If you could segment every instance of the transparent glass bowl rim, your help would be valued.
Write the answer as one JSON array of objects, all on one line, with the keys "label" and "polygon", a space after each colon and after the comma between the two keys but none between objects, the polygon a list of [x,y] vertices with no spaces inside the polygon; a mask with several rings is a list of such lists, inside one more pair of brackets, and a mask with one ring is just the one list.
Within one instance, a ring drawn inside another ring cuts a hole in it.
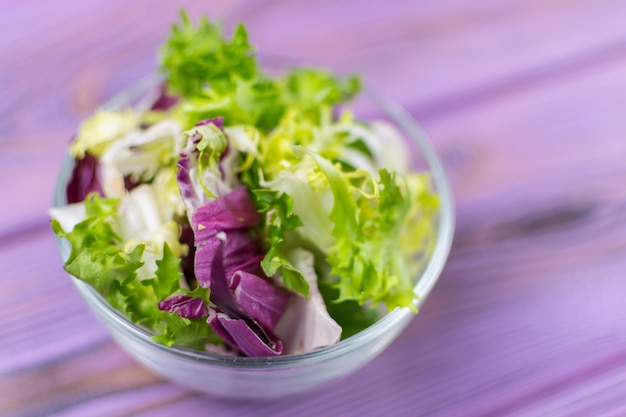
[{"label": "transparent glass bowl rim", "polygon": [[[147,345],[184,360],[209,365],[230,368],[262,369],[267,368],[283,368],[307,366],[339,356],[354,350],[388,329],[407,323],[414,313],[409,308],[396,308],[362,331],[331,346],[304,353],[270,357],[245,357],[220,355],[191,350],[175,346],[169,347],[152,340],[150,333],[134,324],[126,317],[109,305],[103,297],[90,286],[77,278],[71,277],[88,301],[107,314],[121,328],[129,335]],[[416,143],[427,166],[440,200],[440,209],[438,221],[438,232],[433,252],[415,286],[414,290],[417,295],[416,306],[420,307],[436,283],[447,259],[452,243],[455,224],[454,206],[450,188],[442,163],[438,155],[425,132],[409,113],[397,103],[387,99],[370,89],[365,89],[362,94],[366,96],[397,123],[412,140]],[[115,96],[104,105],[104,109],[115,109],[127,105],[160,83],[160,79],[157,75],[147,77],[132,87]],[[65,187],[73,166],[72,158],[67,154],[58,177],[54,197],[54,206],[60,206],[66,204]],[[57,238],[60,253],[65,257],[69,252],[69,246],[67,242]]]}]

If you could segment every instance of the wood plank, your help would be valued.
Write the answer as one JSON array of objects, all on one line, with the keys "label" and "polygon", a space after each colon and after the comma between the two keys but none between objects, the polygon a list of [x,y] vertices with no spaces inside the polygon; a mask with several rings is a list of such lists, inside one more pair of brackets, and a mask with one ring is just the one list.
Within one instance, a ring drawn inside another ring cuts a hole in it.
[{"label": "wood plank", "polygon": [[[600,60],[613,52],[607,47],[617,47],[623,56],[626,34],[623,29],[623,17],[626,13],[626,3],[618,1],[604,1],[601,8],[595,0],[544,1],[540,0],[466,2],[455,0],[428,2],[403,1],[362,3],[350,0],[314,2],[296,1],[276,1],[246,8],[236,17],[248,23],[251,35],[263,53],[291,56],[351,72],[355,70],[364,74],[366,80],[392,98],[419,110],[423,115],[442,112],[467,95],[473,95],[494,85],[507,85],[532,73],[541,78],[544,72],[556,71],[560,73],[564,68],[551,68],[557,63],[564,62],[573,68]],[[307,18],[292,18],[295,10]],[[341,8],[349,13],[337,13]]]},{"label": "wood plank", "polygon": [[109,337],[91,313],[64,271],[51,233],[47,229],[36,235],[31,234],[28,238],[3,247],[0,251],[0,266],[6,273],[7,287],[0,295],[0,303],[3,313],[0,317],[0,336],[5,342],[0,345],[0,376],[17,373],[21,370],[39,366],[78,352],[83,352],[108,340]]},{"label": "wood plank", "polygon": [[[0,103],[0,110],[9,116],[0,119],[0,142],[15,141],[15,131],[34,133],[42,131],[37,126],[44,122],[48,129],[59,128],[72,131],[78,122],[113,95],[154,71],[156,63],[156,49],[168,32],[171,24],[178,19],[178,9],[183,6],[193,15],[203,10],[216,17],[225,16],[240,0],[214,0],[208,8],[202,1],[189,1],[184,4],[166,4],[150,10],[150,19],[146,18],[146,8],[144,4],[115,1],[82,3],[77,7],[75,1],[66,0],[61,4],[42,5],[41,9],[30,6],[16,6],[16,15],[2,14],[0,24],[11,38],[12,42],[0,44],[0,84],[5,92],[16,99]],[[23,30],[33,19],[46,15],[46,23],[27,31]],[[42,76],[41,68],[46,68],[46,75]]]},{"label": "wood plank", "polygon": [[[431,134],[449,171],[459,203],[463,205],[462,215],[472,216],[460,221],[460,227],[475,227],[479,216],[489,225],[492,216],[484,210],[508,214],[508,219],[497,219],[501,224],[522,222],[520,211],[543,205],[545,210],[557,210],[560,201],[562,206],[578,206],[583,216],[586,209],[591,216],[595,210],[619,210],[609,207],[624,199],[624,189],[618,185],[623,177],[622,156],[626,150],[626,142],[622,140],[622,133],[626,128],[626,120],[618,115],[626,113],[626,99],[619,93],[625,84],[623,77],[626,61],[622,61],[582,76],[563,78],[548,85],[517,92],[465,110],[449,118],[425,123],[425,127]],[[607,201],[607,208],[593,206],[596,200]],[[552,187],[543,186],[548,182],[554,183]],[[508,198],[502,197],[508,192],[512,195]]]}]

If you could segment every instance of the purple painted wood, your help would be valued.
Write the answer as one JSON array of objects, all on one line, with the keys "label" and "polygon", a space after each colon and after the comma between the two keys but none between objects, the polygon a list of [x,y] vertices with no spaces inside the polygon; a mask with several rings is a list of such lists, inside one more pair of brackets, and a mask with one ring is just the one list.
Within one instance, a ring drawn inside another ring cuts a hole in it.
[{"label": "purple painted wood", "polygon": [[243,20],[261,53],[292,56],[346,71],[359,71],[378,90],[402,102],[424,123],[448,170],[457,201],[458,223],[455,245],[441,280],[419,316],[386,352],[359,372],[306,395],[263,404],[220,402],[174,387],[141,368],[113,344],[89,312],[62,269],[46,214],[63,151],[78,122],[108,98],[154,69],[154,51],[176,14],[176,6],[155,6],[147,1],[63,1],[4,3],[0,17],[0,154],[0,190],[5,197],[0,208],[0,268],[3,272],[0,312],[0,415],[23,416],[168,416],[173,415],[268,416],[349,415],[358,416],[626,416],[626,280],[626,198],[624,156],[626,152],[626,32],[623,25],[626,3],[615,0],[516,0],[359,2],[355,0],[326,1],[218,1],[209,6],[199,1],[181,2],[191,11],[203,10],[224,18],[228,26]]}]

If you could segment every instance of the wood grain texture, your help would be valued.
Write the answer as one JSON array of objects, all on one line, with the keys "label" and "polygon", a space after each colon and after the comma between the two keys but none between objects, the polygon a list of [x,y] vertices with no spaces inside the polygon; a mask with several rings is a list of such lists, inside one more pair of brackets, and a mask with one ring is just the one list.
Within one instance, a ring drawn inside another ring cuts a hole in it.
[{"label": "wood grain texture", "polygon": [[[0,268],[3,272],[0,304],[0,416],[169,416],[173,415],[298,416],[626,416],[626,187],[626,93],[626,3],[618,0],[473,0],[361,2],[354,0],[230,1],[169,3],[60,0],[56,2],[0,2],[0,174]],[[222,18],[228,28],[242,20],[261,54],[295,57],[343,71],[359,71],[373,87],[405,105],[423,123],[447,168],[456,199],[457,231],[450,259],[435,290],[416,319],[385,353],[355,374],[304,395],[269,403],[253,404],[216,401],[171,385],[146,371],[115,346],[91,314],[62,269],[46,214],[64,149],[77,124],[104,101],[149,73],[155,66],[155,50],[180,6]]]}]

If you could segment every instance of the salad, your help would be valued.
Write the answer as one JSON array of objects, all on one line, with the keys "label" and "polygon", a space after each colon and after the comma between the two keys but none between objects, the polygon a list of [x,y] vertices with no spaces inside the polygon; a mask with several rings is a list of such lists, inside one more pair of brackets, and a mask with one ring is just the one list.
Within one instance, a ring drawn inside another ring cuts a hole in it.
[{"label": "salad", "polygon": [[433,248],[438,199],[431,190],[429,174],[409,171],[408,153],[398,130],[386,121],[360,121],[350,109],[350,100],[360,93],[361,85],[357,76],[341,77],[320,69],[295,68],[276,78],[265,73],[258,62],[244,26],[239,25],[229,39],[218,24],[203,17],[194,25],[184,12],[159,50],[159,71],[164,82],[133,107],[98,111],[80,126],[68,149],[75,165],[66,189],[67,205],[50,209],[52,231],[70,243],[71,251],[64,267],[67,272],[92,286],[109,304],[150,333],[160,343],[220,354],[262,357],[306,352],[334,344],[368,327],[386,311],[401,307],[415,308],[414,282]]}]

